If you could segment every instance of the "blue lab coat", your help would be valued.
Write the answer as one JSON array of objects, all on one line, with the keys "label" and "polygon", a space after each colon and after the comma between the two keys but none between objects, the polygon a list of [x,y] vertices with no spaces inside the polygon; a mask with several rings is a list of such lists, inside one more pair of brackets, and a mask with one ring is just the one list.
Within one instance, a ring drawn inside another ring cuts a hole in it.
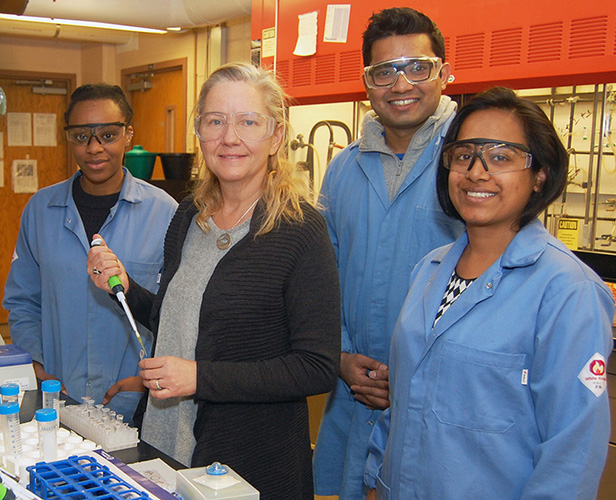
[{"label": "blue lab coat", "polygon": [[[388,362],[390,341],[398,315],[408,290],[410,274],[416,263],[431,250],[454,240],[463,230],[462,224],[448,217],[442,212],[436,196],[436,173],[442,140],[453,116],[453,111],[430,139],[394,197],[390,202],[383,170],[383,161],[405,162],[408,158],[400,160],[386,146],[381,132],[372,136],[366,134],[337,155],[327,168],[321,192],[323,212],[336,253],[341,285],[342,315],[342,351],[367,355],[384,363]],[[368,451],[368,439],[381,410],[370,410],[355,400],[345,382],[339,378],[335,388],[328,398],[320,428],[314,458],[315,493],[322,495],[340,495],[340,500],[362,498],[364,466]]]},{"label": "blue lab coat", "polygon": [[607,454],[610,426],[607,389],[596,395],[578,378],[588,361],[598,354],[607,360],[612,348],[613,295],[601,280],[535,219],[515,236],[502,256],[467,288],[433,327],[433,323],[449,279],[468,241],[465,233],[455,243],[432,252],[414,269],[411,287],[392,340],[390,363],[390,394],[392,405],[383,415],[373,432],[365,479],[370,488],[377,486],[379,500],[536,499],[594,499]]},{"label": "blue lab coat", "polygon": [[[109,298],[107,293],[95,287],[87,274],[86,261],[90,245],[72,194],[73,180],[82,173],[77,172],[72,178],[41,190],[34,194],[24,209],[14,255],[6,285],[3,306],[8,310],[11,339],[44,366],[46,372],[55,376],[63,383],[71,397],[80,402],[81,397],[88,396],[100,403],[106,391],[118,380],[138,374],[139,345],[121,307]],[[136,179],[124,168],[125,179],[118,199],[99,232],[134,279],[152,291],[157,291],[159,274],[162,268],[164,235],[178,204],[167,193],[143,181]],[[107,405],[130,420],[142,393],[120,392]],[[140,327],[149,352],[152,338],[149,331]]]}]

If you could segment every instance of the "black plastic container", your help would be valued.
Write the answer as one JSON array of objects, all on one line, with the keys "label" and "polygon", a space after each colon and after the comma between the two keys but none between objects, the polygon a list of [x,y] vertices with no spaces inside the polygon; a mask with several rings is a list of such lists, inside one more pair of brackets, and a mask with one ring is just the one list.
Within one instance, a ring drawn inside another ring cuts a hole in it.
[{"label": "black plastic container", "polygon": [[165,179],[170,180],[188,180],[191,178],[195,154],[193,153],[159,153],[161,160]]}]

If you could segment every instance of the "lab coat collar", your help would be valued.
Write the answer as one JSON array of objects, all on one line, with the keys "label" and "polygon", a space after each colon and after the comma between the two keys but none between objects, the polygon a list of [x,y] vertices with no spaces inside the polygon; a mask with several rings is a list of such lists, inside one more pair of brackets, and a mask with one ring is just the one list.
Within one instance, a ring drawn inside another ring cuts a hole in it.
[{"label": "lab coat collar", "polygon": [[476,304],[491,297],[495,292],[502,278],[513,268],[524,267],[535,264],[547,247],[550,235],[539,220],[535,219],[519,231],[506,249],[502,256],[483,273],[475,279],[474,283],[459,297],[433,329],[431,324],[434,319],[434,313],[427,308],[439,304],[452,272],[468,242],[468,236],[465,231],[453,244],[442,247],[435,252],[431,260],[437,267],[426,290],[427,298],[424,304],[424,316],[426,320],[425,330],[429,335],[424,353],[428,351],[435,340],[462,317]]},{"label": "lab coat collar", "polygon": [[[435,112],[418,131],[409,145],[405,156],[400,160],[385,143],[384,128],[378,117],[374,112],[370,112],[366,115],[362,124],[362,136],[359,141],[359,150],[362,154],[358,156],[358,163],[379,197],[384,207],[388,207],[414,182],[420,177],[429,166],[438,164],[438,157],[444,137],[455,115],[456,103],[446,96],[442,96],[440,103]],[[401,162],[406,163],[414,162],[412,166],[400,169],[409,173],[392,201],[390,201],[383,172],[383,162]],[[410,153],[411,150],[420,150],[419,155]]]},{"label": "lab coat collar", "polygon": [[[131,203],[141,203],[143,199],[141,191],[138,187],[138,182],[126,168],[122,167],[124,174],[124,179],[119,199]],[[82,175],[82,171],[78,171],[70,178],[63,182],[64,186],[64,189],[55,191],[49,200],[48,207],[66,207],[70,205],[72,201],[72,187],[74,180]]]},{"label": "lab coat collar", "polygon": [[[424,149],[437,136],[439,136],[439,145],[449,127],[449,123],[453,118],[458,105],[447,96],[441,96],[439,103],[433,115],[432,114],[415,134],[409,144],[407,149],[407,153],[413,149]],[[384,135],[385,131],[383,126],[379,117],[374,111],[370,111],[365,116],[362,123],[362,133],[359,142],[359,150],[362,152],[377,152],[389,155],[394,155],[388,146],[386,145]]]},{"label": "lab coat collar", "polygon": [[[504,268],[508,268],[525,267],[534,264],[546,249],[550,235],[539,220],[535,219],[529,223],[517,233],[506,249],[500,259],[495,263]],[[459,259],[462,252],[468,243],[468,235],[465,231],[453,244],[442,247],[435,252],[432,258],[432,263],[441,264],[449,253],[451,258],[455,258],[455,264]]]}]

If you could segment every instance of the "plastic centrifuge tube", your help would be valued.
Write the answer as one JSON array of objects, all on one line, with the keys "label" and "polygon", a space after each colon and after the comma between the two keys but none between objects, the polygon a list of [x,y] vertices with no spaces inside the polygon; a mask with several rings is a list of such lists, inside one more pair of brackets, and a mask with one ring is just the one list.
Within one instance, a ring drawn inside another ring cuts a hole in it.
[{"label": "plastic centrifuge tube", "polygon": [[61,383],[57,380],[46,380],[41,383],[42,399],[43,408],[54,408],[58,413],[59,409],[59,404],[61,387]]},{"label": "plastic centrifuge tube", "polygon": [[19,404],[15,402],[0,403],[0,427],[4,438],[5,454],[18,458],[22,456],[22,451],[21,432],[19,418]]},{"label": "plastic centrifuge tube", "polygon": [[14,383],[7,383],[0,385],[0,392],[1,402],[4,403],[14,402],[18,403],[20,388],[18,384]]},{"label": "plastic centrifuge tube", "polygon": [[56,438],[58,423],[57,411],[53,408],[43,408],[35,412],[35,418],[38,424],[39,446],[40,455],[44,461],[55,461],[57,458],[57,442]]}]

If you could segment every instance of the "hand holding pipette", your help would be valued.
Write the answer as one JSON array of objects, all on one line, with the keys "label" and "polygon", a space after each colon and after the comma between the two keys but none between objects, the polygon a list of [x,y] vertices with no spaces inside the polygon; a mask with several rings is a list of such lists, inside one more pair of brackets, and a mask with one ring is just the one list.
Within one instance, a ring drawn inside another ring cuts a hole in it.
[{"label": "hand holding pipette", "polygon": [[[98,252],[91,250],[88,256],[87,267],[89,274],[96,285],[105,289],[108,288],[110,292],[114,293],[116,297],[122,306],[125,312],[131,327],[140,345],[140,360],[147,356],[147,354],[144,344],[131,311],[126,301],[125,291],[128,287],[128,277],[122,264],[108,248],[105,244],[104,240],[98,235],[94,235],[95,237],[90,244],[92,248],[100,247],[102,249]],[[96,264],[92,263],[96,260]]]}]

